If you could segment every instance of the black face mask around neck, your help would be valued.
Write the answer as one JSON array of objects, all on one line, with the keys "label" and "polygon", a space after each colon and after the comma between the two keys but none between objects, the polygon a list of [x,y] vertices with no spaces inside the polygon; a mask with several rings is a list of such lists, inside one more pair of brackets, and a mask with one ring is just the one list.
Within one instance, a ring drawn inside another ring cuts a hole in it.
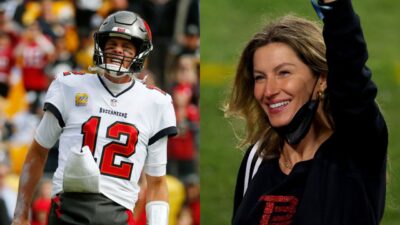
[{"label": "black face mask around neck", "polygon": [[296,114],[288,125],[282,127],[274,128],[280,136],[284,138],[290,145],[294,145],[299,143],[304,137],[307,133],[311,126],[314,117],[318,108],[319,103],[319,99],[315,100],[310,100],[302,106]]},{"label": "black face mask around neck", "polygon": [[282,137],[291,145],[298,144],[302,140],[309,130],[319,105],[319,98],[312,100],[312,96],[315,88],[318,81],[319,76],[318,76],[312,92],[309,99],[298,111],[288,125],[280,127],[274,127],[278,134]]}]

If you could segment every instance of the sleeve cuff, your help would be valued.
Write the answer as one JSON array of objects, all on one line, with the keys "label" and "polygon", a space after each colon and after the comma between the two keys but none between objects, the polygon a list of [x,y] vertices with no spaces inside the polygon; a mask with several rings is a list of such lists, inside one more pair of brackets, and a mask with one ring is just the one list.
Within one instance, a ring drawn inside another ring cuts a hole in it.
[{"label": "sleeve cuff", "polygon": [[159,177],[162,176],[166,175],[166,164],[162,164],[164,165],[146,165],[144,168],[145,173],[151,176]]},{"label": "sleeve cuff", "polygon": [[177,128],[174,126],[170,126],[172,127],[168,127],[161,130],[152,137],[149,140],[148,145],[152,145],[154,143],[158,140],[165,136],[170,136],[168,137],[175,136],[177,133]]},{"label": "sleeve cuff", "polygon": [[311,3],[317,15],[321,20],[324,19],[325,15],[324,14],[324,10],[331,10],[332,8],[332,6],[322,4],[319,0],[317,3],[317,0],[311,0]]},{"label": "sleeve cuff", "polygon": [[[322,3],[321,0],[317,4],[323,15],[323,18],[325,25],[331,25],[335,26],[336,23],[339,26],[344,23],[349,23],[354,19],[355,13],[352,4],[351,0],[339,0],[329,3]],[[312,0],[315,1],[317,0]]]},{"label": "sleeve cuff", "polygon": [[57,107],[52,104],[48,102],[47,101],[44,105],[44,111],[48,111],[47,110],[51,112],[56,117],[61,128],[65,127],[65,124],[61,114]]},{"label": "sleeve cuff", "polygon": [[54,146],[50,144],[46,144],[44,140],[42,140],[37,134],[34,136],[34,140],[42,147],[49,150],[52,146],[53,147]]}]

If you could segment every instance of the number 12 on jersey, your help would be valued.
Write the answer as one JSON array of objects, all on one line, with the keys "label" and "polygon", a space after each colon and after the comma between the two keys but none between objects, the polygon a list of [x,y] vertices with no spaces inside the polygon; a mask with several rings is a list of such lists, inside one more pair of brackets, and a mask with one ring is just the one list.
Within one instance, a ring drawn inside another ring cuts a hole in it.
[{"label": "number 12 on jersey", "polygon": [[[131,124],[117,121],[107,127],[106,136],[108,139],[115,140],[103,146],[102,154],[100,160],[99,169],[102,174],[123,179],[130,180],[133,164],[122,160],[119,165],[115,163],[116,156],[127,158],[131,157],[135,153],[135,149],[138,139],[139,132],[135,126]],[[93,155],[96,148],[97,140],[101,118],[97,116],[91,116],[82,126],[83,141],[82,146],[88,145]],[[125,135],[127,138],[125,143],[116,142],[121,140],[121,135]]]}]

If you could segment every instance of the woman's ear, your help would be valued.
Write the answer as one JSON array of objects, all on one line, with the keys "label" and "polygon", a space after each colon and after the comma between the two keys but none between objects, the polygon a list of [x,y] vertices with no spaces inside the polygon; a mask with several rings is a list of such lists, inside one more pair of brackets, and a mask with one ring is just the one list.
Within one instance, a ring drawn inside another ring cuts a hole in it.
[{"label": "woman's ear", "polygon": [[323,73],[321,73],[319,77],[318,84],[318,89],[324,91],[327,87],[327,74]]}]

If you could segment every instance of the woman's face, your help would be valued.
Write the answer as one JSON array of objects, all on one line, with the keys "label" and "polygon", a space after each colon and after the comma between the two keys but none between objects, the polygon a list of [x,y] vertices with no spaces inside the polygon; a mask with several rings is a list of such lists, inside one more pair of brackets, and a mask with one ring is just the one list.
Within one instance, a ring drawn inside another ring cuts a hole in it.
[{"label": "woman's face", "polygon": [[[286,125],[290,122],[296,113],[309,99],[315,85],[316,79],[309,67],[301,61],[292,48],[283,43],[271,43],[257,49],[254,54],[253,59],[254,95],[257,100],[267,115],[272,127],[280,127]],[[319,90],[317,85],[315,92]]]}]

